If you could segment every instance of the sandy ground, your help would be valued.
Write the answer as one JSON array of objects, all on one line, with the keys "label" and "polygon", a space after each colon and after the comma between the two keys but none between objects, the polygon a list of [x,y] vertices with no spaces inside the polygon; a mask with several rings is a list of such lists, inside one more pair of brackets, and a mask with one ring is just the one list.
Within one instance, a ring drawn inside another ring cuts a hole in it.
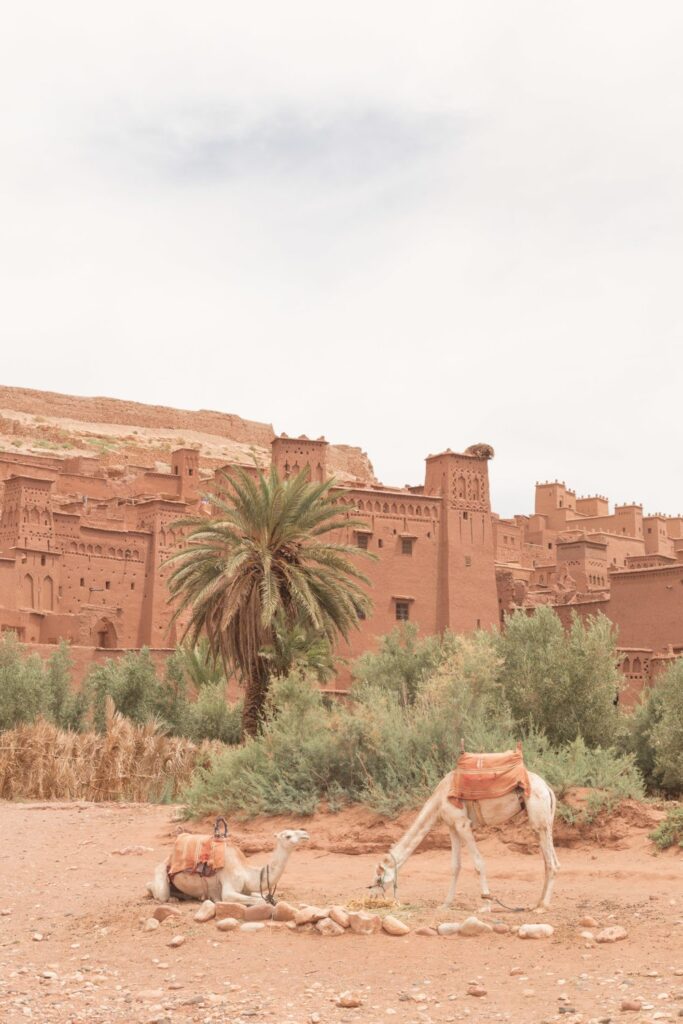
[{"label": "sandy ground", "polygon": [[[593,841],[558,849],[562,864],[553,907],[545,919],[556,928],[552,939],[525,942],[512,935],[490,934],[476,938],[373,935],[324,938],[315,934],[294,934],[281,925],[253,934],[218,932],[213,923],[194,923],[195,904],[182,904],[182,918],[165,922],[156,932],[143,933],[141,923],[153,909],[143,890],[154,865],[166,855],[178,826],[171,808],[130,805],[42,804],[0,804],[0,1021],[5,1022],[214,1022],[298,1022],[349,1022],[550,1021],[667,1021],[683,1016],[683,858],[679,850],[656,856],[647,837],[647,822],[612,828]],[[350,812],[306,820],[313,843],[294,853],[280,886],[282,898],[322,905],[362,898],[379,850],[399,834],[399,825]],[[461,896],[456,910],[444,915],[437,910],[447,886],[448,854],[438,836],[429,849],[415,854],[402,871],[399,916],[412,926],[462,919],[477,909],[475,874],[467,861],[461,876]],[[507,846],[494,834],[481,840],[493,892],[512,905],[532,903],[542,880],[540,857],[520,835]],[[235,838],[260,862],[282,820],[268,820],[235,827]],[[611,945],[597,945],[580,938],[577,921],[590,914],[602,925],[623,924],[629,938]],[[359,1009],[339,1009],[332,998],[346,988],[361,993],[363,1004]],[[534,919],[532,914],[497,914],[492,918],[516,923]],[[641,998],[641,1012],[621,1011],[621,1000]],[[469,983],[478,982],[487,990],[483,998],[466,994]],[[187,938],[178,949],[167,947],[175,933]],[[143,852],[119,854],[115,851],[138,846]],[[363,854],[346,853],[362,840]]]}]

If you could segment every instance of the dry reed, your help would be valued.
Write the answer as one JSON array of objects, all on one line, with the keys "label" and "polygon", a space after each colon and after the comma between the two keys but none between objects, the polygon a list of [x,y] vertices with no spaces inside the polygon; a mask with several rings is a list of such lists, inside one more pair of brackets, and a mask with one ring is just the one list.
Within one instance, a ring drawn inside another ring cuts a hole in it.
[{"label": "dry reed", "polygon": [[174,799],[188,783],[196,766],[209,764],[212,754],[222,744],[205,742],[198,745],[184,738],[169,737],[160,732],[154,722],[139,727],[115,711],[113,703],[108,697],[105,733],[75,733],[62,730],[43,720],[0,733],[0,799],[82,799],[94,801],[126,800],[152,802]]}]

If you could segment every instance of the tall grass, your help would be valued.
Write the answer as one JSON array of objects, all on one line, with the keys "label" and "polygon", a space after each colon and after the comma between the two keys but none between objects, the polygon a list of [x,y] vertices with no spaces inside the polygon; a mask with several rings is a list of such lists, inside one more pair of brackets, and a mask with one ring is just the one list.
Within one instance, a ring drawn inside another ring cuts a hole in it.
[{"label": "tall grass", "polygon": [[137,726],[116,711],[110,699],[105,710],[104,731],[79,733],[62,730],[44,719],[0,733],[0,799],[84,799],[96,801],[115,800],[148,801],[173,800],[187,786],[197,765],[209,764],[212,746],[206,743],[199,746],[186,739],[165,736],[158,732],[153,721]]}]

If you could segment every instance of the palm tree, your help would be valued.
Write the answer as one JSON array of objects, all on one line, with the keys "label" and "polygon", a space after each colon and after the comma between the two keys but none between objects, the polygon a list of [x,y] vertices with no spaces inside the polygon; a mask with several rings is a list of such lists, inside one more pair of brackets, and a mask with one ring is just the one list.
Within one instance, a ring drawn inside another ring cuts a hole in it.
[{"label": "palm tree", "polygon": [[188,617],[183,637],[195,644],[203,633],[207,637],[213,656],[222,660],[227,677],[235,672],[246,686],[242,729],[247,736],[257,734],[269,683],[271,654],[277,643],[276,629],[291,628],[298,624],[325,637],[330,643],[348,636],[370,609],[371,601],[361,585],[369,582],[352,559],[360,549],[331,541],[329,534],[358,525],[329,493],[334,481],[310,483],[307,470],[283,481],[273,466],[267,478],[260,470],[255,480],[239,469],[234,476],[222,475],[220,494],[207,496],[217,513],[212,517],[194,516],[177,525],[188,529],[185,546],[170,557],[173,567],[169,580],[171,600],[177,602],[173,620]]}]

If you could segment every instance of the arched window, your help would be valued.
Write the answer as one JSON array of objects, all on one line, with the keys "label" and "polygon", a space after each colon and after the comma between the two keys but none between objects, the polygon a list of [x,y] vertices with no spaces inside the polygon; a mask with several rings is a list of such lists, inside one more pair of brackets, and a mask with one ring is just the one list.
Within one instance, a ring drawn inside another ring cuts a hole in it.
[{"label": "arched window", "polygon": [[71,552],[77,552],[77,546],[76,542],[72,541],[69,543],[68,550]]},{"label": "arched window", "polygon": [[393,514],[397,514],[397,505],[396,503],[392,503],[391,507],[391,511]]},{"label": "arched window", "polygon": [[480,482],[479,477],[474,477],[472,484],[472,494],[473,500],[478,501],[480,500]]},{"label": "arched window", "polygon": [[406,511],[405,505],[400,503],[398,511],[400,515],[405,515]]},{"label": "arched window", "polygon": [[43,606],[45,610],[52,611],[54,610],[54,585],[52,577],[48,576],[44,578],[43,587]]},{"label": "arched window", "polygon": [[133,558],[137,560],[139,560],[140,556],[139,551],[138,549],[133,549]]},{"label": "arched window", "polygon": [[117,548],[116,553],[116,557],[119,558],[123,558],[123,551],[121,548]]},{"label": "arched window", "polygon": [[89,543],[86,548],[86,553],[92,556],[93,552],[93,546]]},{"label": "arched window", "polygon": [[622,671],[626,674],[630,673],[630,659],[627,657],[625,657],[622,663]]},{"label": "arched window", "polygon": [[641,662],[639,657],[635,657],[633,661],[632,668],[632,672],[635,674],[640,674],[642,670]]},{"label": "arched window", "polygon": [[364,509],[364,504],[363,500],[358,500],[357,507],[359,511],[363,511]]},{"label": "arched window", "polygon": [[376,501],[374,504],[374,510],[377,514],[381,511],[381,507],[379,502]]},{"label": "arched window", "polygon": [[457,478],[456,485],[456,494],[457,498],[462,499],[466,498],[466,482],[465,477],[461,475]]},{"label": "arched window", "polygon": [[94,554],[97,555],[101,555],[102,553],[102,549],[100,545],[95,545],[94,550]]},{"label": "arched window", "polygon": [[32,575],[27,573],[24,577],[22,587],[22,602],[26,607],[33,608],[35,607],[34,602],[34,584]]},{"label": "arched window", "polygon": [[110,557],[114,557],[115,553],[115,549],[114,548],[110,546],[107,550],[107,555]]},{"label": "arched window", "polygon": [[409,515],[411,515],[412,516],[414,512],[414,508],[412,505],[408,505],[408,510],[407,508],[408,514]]},{"label": "arched window", "polygon": [[382,507],[383,514],[384,513],[388,513],[389,511],[389,507],[388,503],[385,502]]}]

